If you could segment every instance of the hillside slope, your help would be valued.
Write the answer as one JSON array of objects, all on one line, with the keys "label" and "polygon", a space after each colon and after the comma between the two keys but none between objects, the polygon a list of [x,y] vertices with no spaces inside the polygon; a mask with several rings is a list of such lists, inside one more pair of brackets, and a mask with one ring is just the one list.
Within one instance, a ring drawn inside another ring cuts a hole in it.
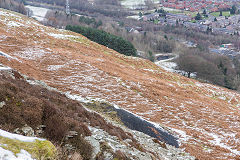
[{"label": "hillside slope", "polygon": [[[7,160],[11,160],[15,158],[20,159],[24,156],[23,160],[30,159],[36,159],[47,160],[51,159],[58,160],[82,160],[109,159],[134,160],[159,159],[163,160],[174,159],[186,159],[191,160],[196,159],[181,149],[173,147],[147,135],[127,128],[121,124],[114,112],[111,113],[115,120],[109,119],[106,115],[102,116],[93,110],[86,109],[84,105],[97,105],[90,103],[83,105],[77,101],[68,98],[63,94],[48,86],[41,81],[36,81],[27,77],[8,67],[0,66],[0,143],[0,159]],[[102,103],[96,109],[104,106],[111,107],[111,105]],[[1,130],[2,129],[16,133],[21,135],[12,134]],[[45,141],[42,137],[51,141]],[[56,149],[52,144],[56,145]]]},{"label": "hillside slope", "polygon": [[133,113],[145,119],[156,123],[178,135],[181,148],[185,148],[187,152],[199,159],[237,159],[240,155],[240,111],[239,107],[240,103],[240,95],[236,92],[212,85],[203,83],[174,74],[165,71],[150,61],[131,57],[127,57],[105,47],[90,41],[79,34],[47,27],[41,25],[35,21],[14,13],[0,10],[0,63],[13,68],[26,75],[35,79],[44,81],[48,85],[68,94],[71,97],[77,97],[77,99],[82,101],[95,99],[99,99],[107,101]]}]

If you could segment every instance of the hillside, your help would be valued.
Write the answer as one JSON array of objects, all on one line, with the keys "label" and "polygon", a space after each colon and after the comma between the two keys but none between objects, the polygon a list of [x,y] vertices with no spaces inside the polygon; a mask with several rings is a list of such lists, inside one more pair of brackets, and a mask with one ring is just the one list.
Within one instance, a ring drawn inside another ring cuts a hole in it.
[{"label": "hillside", "polygon": [[66,94],[70,97],[84,102],[99,101],[105,100],[115,106],[119,107],[156,124],[168,130],[179,137],[180,148],[184,148],[186,152],[188,152],[199,159],[237,159],[240,155],[240,135],[239,106],[240,96],[238,93],[216,86],[196,81],[164,70],[147,60],[125,56],[105,47],[90,41],[81,35],[67,31],[46,27],[41,25],[35,21],[14,13],[0,9],[0,63],[15,69],[24,74],[37,80],[40,80]]},{"label": "hillside", "polygon": [[[90,109],[84,107],[89,106],[101,108],[106,107],[110,109],[111,105],[104,103],[91,103],[83,104],[68,98],[63,94],[48,86],[44,82],[35,80],[20,74],[16,71],[8,67],[2,66],[0,68],[0,150],[0,158],[4,160],[20,159],[53,160],[80,160],[111,159],[130,160],[137,159],[141,160],[150,159],[187,159],[191,160],[196,158],[191,156],[182,149],[176,148],[140,132],[135,131],[127,128],[122,124],[120,119],[113,111],[107,110],[112,116],[111,122],[109,116],[96,113],[94,108]],[[166,131],[164,135],[158,134],[155,130],[156,134],[160,137],[166,137]],[[15,134],[9,133],[14,132]]]}]

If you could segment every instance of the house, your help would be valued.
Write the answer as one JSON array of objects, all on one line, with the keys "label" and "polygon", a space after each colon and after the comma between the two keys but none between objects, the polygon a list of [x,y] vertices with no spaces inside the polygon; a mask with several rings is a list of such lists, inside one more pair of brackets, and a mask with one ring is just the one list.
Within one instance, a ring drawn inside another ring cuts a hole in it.
[{"label": "house", "polygon": [[148,21],[157,19],[159,17],[159,13],[151,13],[153,14],[148,14],[143,16],[143,21]]},{"label": "house", "polygon": [[125,27],[126,30],[128,30],[126,31],[130,33],[134,31],[135,29],[132,27]]},{"label": "house", "polygon": [[223,44],[219,47],[222,47],[230,49],[234,49],[234,47],[235,49],[234,44],[230,43],[231,44]]},{"label": "house", "polygon": [[175,19],[167,19],[167,23],[166,21],[167,24],[172,26],[176,26],[177,20]]},{"label": "house", "polygon": [[212,28],[212,32],[218,34],[228,34],[233,35],[234,34],[234,30],[230,30],[225,28]]},{"label": "house", "polygon": [[182,21],[190,21],[191,19],[191,17],[187,15],[181,14],[177,14],[167,13],[166,16],[167,19],[170,19]]},{"label": "house", "polygon": [[215,18],[218,20],[216,21],[220,21],[226,19],[225,16],[220,16]]}]

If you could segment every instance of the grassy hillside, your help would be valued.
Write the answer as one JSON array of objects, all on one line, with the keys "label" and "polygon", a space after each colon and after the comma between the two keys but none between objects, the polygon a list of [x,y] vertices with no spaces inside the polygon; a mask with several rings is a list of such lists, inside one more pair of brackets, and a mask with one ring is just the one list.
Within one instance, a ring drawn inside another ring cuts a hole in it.
[{"label": "grassy hillside", "polygon": [[[129,111],[143,118],[167,129],[177,135],[180,139],[181,147],[199,159],[233,159],[240,156],[239,148],[240,144],[238,140],[240,137],[239,118],[240,94],[227,89],[186,78],[176,74],[167,72],[153,63],[147,60],[125,56],[101,45],[97,44],[78,34],[62,30],[58,30],[40,25],[36,22],[25,17],[1,10],[0,12],[3,16],[0,17],[0,50],[7,55],[0,57],[0,63],[7,65],[30,77],[43,81],[50,86],[55,88],[69,95],[74,96],[83,101],[99,100],[103,100]],[[63,114],[69,114],[73,115],[74,109],[68,112],[62,107]]]},{"label": "grassy hillside", "polygon": [[[104,130],[112,136],[115,136],[121,140],[130,139],[135,143],[131,145],[135,146],[139,145],[132,135],[124,132],[121,128],[113,126],[105,121],[103,117],[96,113],[87,111],[79,102],[69,99],[64,95],[55,91],[50,91],[47,89],[37,85],[31,85],[23,79],[23,78],[18,72],[13,72],[14,79],[3,71],[0,71],[0,102],[4,104],[0,109],[0,127],[3,129],[13,131],[17,128],[20,128],[27,124],[36,131],[38,130],[39,126],[45,125],[43,132],[37,136],[45,137],[64,149],[66,145],[71,145],[74,149],[60,154],[63,158],[72,152],[76,152],[80,153],[84,160],[91,158],[92,150],[92,146],[83,138],[92,134],[88,127],[88,125],[95,127],[97,126]],[[14,153],[19,153],[20,149],[24,149],[36,157],[43,156],[43,159],[48,159],[48,157],[53,157],[53,153],[38,153],[34,151],[38,150],[41,151],[41,145],[43,152],[48,151],[48,148],[44,149],[44,147],[52,146],[46,141],[38,141],[31,143],[24,143],[18,140],[12,140],[2,137],[0,133],[0,144],[8,144],[6,148],[2,147],[10,150]],[[73,130],[77,134],[70,139],[66,139]],[[16,146],[21,146],[20,148]]]}]

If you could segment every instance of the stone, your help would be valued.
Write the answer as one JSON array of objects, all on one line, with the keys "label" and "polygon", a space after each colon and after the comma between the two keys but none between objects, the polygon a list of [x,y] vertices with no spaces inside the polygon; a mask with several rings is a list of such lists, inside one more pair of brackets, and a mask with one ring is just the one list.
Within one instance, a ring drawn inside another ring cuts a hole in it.
[{"label": "stone", "polygon": [[0,102],[0,109],[2,108],[4,108],[2,107],[6,105],[5,101],[1,101],[3,102]]},{"label": "stone", "polygon": [[23,126],[20,130],[24,133],[22,134],[26,136],[31,136],[31,137],[35,136],[34,131],[33,129],[26,124],[25,123],[24,128]]},{"label": "stone", "polygon": [[97,154],[101,151],[100,146],[100,145],[99,141],[94,138],[93,136],[88,136],[90,137],[85,137],[85,141],[86,139],[91,145],[92,147],[93,145],[92,159],[93,160],[96,158]]},{"label": "stone", "polygon": [[26,124],[21,128],[17,128],[12,132],[19,134],[30,137],[35,137],[34,130]]}]

